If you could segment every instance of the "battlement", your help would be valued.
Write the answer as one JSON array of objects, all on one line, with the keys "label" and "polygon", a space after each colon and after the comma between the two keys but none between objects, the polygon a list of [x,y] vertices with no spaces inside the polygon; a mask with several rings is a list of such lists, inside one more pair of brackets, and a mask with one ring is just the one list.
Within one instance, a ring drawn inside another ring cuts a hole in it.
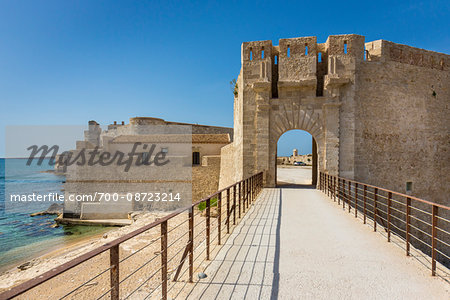
[{"label": "battlement", "polygon": [[365,46],[367,53],[367,61],[393,61],[411,65],[441,70],[448,71],[450,67],[450,55],[413,47],[407,45],[399,44],[384,40],[379,40],[366,43]]}]

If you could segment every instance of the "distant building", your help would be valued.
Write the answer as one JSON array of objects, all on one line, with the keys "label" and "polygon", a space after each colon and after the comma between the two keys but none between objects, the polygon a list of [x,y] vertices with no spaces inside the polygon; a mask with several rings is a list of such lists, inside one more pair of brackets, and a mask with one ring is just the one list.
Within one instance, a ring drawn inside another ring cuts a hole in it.
[{"label": "distant building", "polygon": [[296,162],[302,162],[306,164],[307,165],[312,165],[312,154],[303,155],[299,155],[298,153],[298,149],[293,149],[293,154],[290,156],[285,156],[277,157],[277,165],[292,165]]}]

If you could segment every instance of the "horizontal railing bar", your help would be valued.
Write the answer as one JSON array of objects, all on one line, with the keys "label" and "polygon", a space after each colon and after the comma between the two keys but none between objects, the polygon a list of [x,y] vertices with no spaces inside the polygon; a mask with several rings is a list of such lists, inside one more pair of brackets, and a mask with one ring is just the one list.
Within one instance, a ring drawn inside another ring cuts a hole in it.
[{"label": "horizontal railing bar", "polygon": [[157,258],[159,258],[160,254],[158,253],[149,260],[144,263],[132,272],[129,274],[119,282],[119,284],[123,283],[126,280],[135,274],[145,266]]},{"label": "horizontal railing bar", "polygon": [[430,226],[432,226],[432,224],[428,223],[427,222],[412,215],[410,215],[411,218],[416,220],[420,222],[425,225]]},{"label": "horizontal railing bar", "polygon": [[399,210],[396,208],[392,206],[391,205],[391,209],[397,211],[397,212],[402,214],[405,215],[406,215],[406,212],[404,211]]},{"label": "horizontal railing bar", "polygon": [[443,218],[440,216],[436,216],[438,219],[446,222],[450,223],[450,220]]},{"label": "horizontal railing bar", "polygon": [[411,224],[409,224],[411,228],[413,228],[422,233],[428,236],[428,237],[432,237],[431,236],[430,234],[425,232],[422,230]]},{"label": "horizontal railing bar", "polygon": [[189,218],[186,218],[186,219],[174,227],[169,230],[168,229],[168,234],[176,229],[182,225],[183,225],[188,222],[189,222]]},{"label": "horizontal railing bar", "polygon": [[443,241],[438,238],[436,238],[437,241],[445,245],[450,248],[450,244],[447,243]]},{"label": "horizontal railing bar", "polygon": [[58,299],[62,299],[70,295],[82,287],[86,285],[86,284],[99,277],[108,271],[111,270],[112,267],[110,265],[110,267],[86,281],[60,298]]},{"label": "horizontal railing bar", "polygon": [[436,229],[445,234],[450,235],[450,232],[445,231],[445,230],[438,227],[436,227]]},{"label": "horizontal railing bar", "polygon": [[411,205],[411,208],[415,210],[416,211],[418,211],[427,215],[429,216],[433,215],[431,213],[418,208]]},{"label": "horizontal railing bar", "polygon": [[[358,185],[360,185],[368,187],[375,189],[375,187],[379,191],[383,191],[388,193],[390,192],[394,195],[400,196],[405,198],[409,198],[412,200],[432,205],[448,210],[450,210],[450,207],[440,204],[432,202],[422,199],[409,195],[397,192],[379,187],[368,184],[353,180],[341,177],[336,177],[341,180],[345,180],[347,185],[348,180],[349,181],[354,184],[354,183],[358,183]],[[368,190],[367,188],[367,192],[370,192],[369,188]]]},{"label": "horizontal railing bar", "polygon": [[131,254],[127,256],[118,262],[121,263],[131,257],[138,253],[144,249],[152,245],[156,242],[160,240],[161,238],[161,236],[158,236],[160,237],[154,239],[148,244],[147,244],[136,251],[131,253]]},{"label": "horizontal railing bar", "polygon": [[[143,300],[148,299],[148,297],[149,297],[158,289],[162,286],[162,282],[152,290]],[[127,296],[126,300],[128,298]]]},{"label": "horizontal railing bar", "polygon": [[172,243],[167,246],[167,250],[168,249],[174,244],[181,240],[181,239],[187,237],[185,236],[189,234],[188,230],[187,232],[182,235],[178,237],[173,241],[172,242]]},{"label": "horizontal railing bar", "polygon": [[418,241],[424,245],[431,249],[432,247],[425,242],[420,239],[411,233],[409,235],[414,238],[414,239]]},{"label": "horizontal railing bar", "polygon": [[406,224],[406,222],[402,219],[399,218],[393,214],[391,214],[391,218],[392,217],[396,219],[404,224]]},{"label": "horizontal railing bar", "polygon": [[435,249],[436,253],[437,252],[448,259],[450,259],[450,257],[440,251],[441,250]]}]

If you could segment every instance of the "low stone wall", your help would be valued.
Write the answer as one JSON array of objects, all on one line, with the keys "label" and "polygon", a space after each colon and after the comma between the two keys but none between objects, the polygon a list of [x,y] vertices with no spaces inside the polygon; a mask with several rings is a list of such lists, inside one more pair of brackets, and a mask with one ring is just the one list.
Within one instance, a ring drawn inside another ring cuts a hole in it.
[{"label": "low stone wall", "polygon": [[221,147],[220,177],[219,189],[222,189],[235,183],[236,181],[235,175],[236,173],[236,162],[234,158],[234,143]]},{"label": "low stone wall", "polygon": [[195,202],[202,199],[207,196],[216,192],[219,190],[219,181],[220,171],[221,159],[220,155],[216,155],[212,156],[202,156],[202,164],[198,166],[194,166],[192,169],[192,201]]}]

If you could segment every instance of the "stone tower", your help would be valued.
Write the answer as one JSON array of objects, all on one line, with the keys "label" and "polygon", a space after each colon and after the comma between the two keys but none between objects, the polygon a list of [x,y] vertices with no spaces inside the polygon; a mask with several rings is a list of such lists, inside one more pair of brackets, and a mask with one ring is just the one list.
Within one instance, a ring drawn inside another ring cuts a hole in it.
[{"label": "stone tower", "polygon": [[[316,37],[304,37],[279,40],[279,46],[272,45],[272,41],[244,42],[241,47],[241,70],[237,80],[237,95],[234,100],[234,142],[222,148],[221,169],[221,188],[260,171],[265,171],[265,186],[275,186],[277,142],[282,134],[295,128],[309,132],[313,138],[313,153],[318,170],[405,193],[405,182],[412,182],[414,196],[445,203],[450,192],[450,172],[448,164],[439,163],[450,161],[450,151],[448,143],[450,139],[450,55],[425,50],[381,40],[365,43],[364,35],[330,35],[325,43],[317,43]],[[420,166],[427,165],[425,171]]]}]

